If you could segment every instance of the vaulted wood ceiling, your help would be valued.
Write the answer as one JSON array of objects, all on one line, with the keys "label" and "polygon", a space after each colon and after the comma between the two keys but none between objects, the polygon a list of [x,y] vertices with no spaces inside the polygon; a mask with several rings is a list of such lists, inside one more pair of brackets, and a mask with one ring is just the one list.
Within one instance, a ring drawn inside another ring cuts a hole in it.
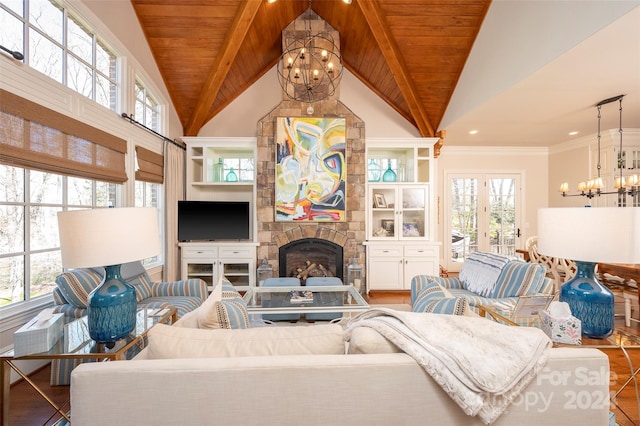
[{"label": "vaulted wood ceiling", "polygon": [[422,136],[434,136],[440,123],[471,48],[490,4],[490,0],[353,0],[351,5],[339,0],[282,0],[268,4],[266,0],[131,0],[186,134],[194,137],[203,126],[276,64],[282,52],[281,31],[309,7],[339,32],[342,58],[345,67],[368,87],[417,128]]}]

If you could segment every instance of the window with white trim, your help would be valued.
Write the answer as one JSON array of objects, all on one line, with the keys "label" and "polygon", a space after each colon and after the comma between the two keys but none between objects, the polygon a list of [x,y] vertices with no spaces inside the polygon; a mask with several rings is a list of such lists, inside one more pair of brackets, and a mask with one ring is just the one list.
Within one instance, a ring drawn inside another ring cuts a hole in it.
[{"label": "window with white trim", "polygon": [[115,111],[118,91],[118,85],[116,69],[117,57],[103,40],[92,31],[90,27],[66,8],[51,0],[30,0],[16,1],[0,0],[0,44],[12,50],[23,52],[26,64],[103,106]]},{"label": "window with white trim", "polygon": [[57,212],[64,210],[116,206],[117,192],[120,185],[83,178],[72,177],[9,166],[0,164],[0,308],[34,299],[51,293],[55,287],[54,279],[62,270],[57,223]]},{"label": "window with white trim", "polygon": [[134,119],[149,128],[157,132],[160,132],[159,113],[159,106],[152,95],[150,94],[148,89],[138,80],[136,80],[135,89],[135,110]]}]

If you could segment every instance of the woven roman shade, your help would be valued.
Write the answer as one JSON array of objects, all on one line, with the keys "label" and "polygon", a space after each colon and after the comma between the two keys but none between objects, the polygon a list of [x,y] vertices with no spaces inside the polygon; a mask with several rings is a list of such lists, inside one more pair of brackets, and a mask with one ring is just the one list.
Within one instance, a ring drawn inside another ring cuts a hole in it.
[{"label": "woven roman shade", "polygon": [[163,155],[155,153],[145,148],[138,146],[135,147],[138,167],[135,174],[136,180],[154,183],[158,183],[162,184],[164,180],[164,159]]},{"label": "woven roman shade", "polygon": [[127,147],[126,141],[96,128],[4,90],[0,89],[0,163],[8,165],[115,183],[122,183],[126,181],[125,158]]}]

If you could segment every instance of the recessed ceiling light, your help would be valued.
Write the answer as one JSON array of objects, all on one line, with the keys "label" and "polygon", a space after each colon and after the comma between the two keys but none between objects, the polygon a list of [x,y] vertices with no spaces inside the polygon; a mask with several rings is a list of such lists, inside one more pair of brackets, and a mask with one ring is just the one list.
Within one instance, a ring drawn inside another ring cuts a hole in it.
[{"label": "recessed ceiling light", "polygon": [[274,3],[278,0],[265,0],[268,2],[266,3],[272,4],[270,3]]},{"label": "recessed ceiling light", "polygon": [[478,130],[473,130],[469,131],[470,136],[471,135],[474,135],[478,133]]},{"label": "recessed ceiling light", "polygon": [[572,136],[576,135],[580,132],[576,131],[572,131],[568,133],[570,134],[568,135]]},{"label": "recessed ceiling light", "polygon": [[347,4],[351,4],[352,2],[352,0],[343,0],[343,2]]}]

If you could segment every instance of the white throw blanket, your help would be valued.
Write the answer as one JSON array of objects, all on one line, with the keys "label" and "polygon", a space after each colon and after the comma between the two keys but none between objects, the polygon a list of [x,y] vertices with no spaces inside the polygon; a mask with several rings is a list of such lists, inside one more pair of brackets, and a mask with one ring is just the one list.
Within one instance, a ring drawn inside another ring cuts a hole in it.
[{"label": "white throw blanket", "polygon": [[357,327],[369,327],[374,329],[416,360],[463,410],[467,415],[479,417],[486,425],[496,420],[537,374],[544,365],[548,357],[547,349],[551,347],[551,341],[540,329],[525,327],[509,327],[488,320],[470,317],[395,311],[387,308],[373,308],[353,318],[347,326],[346,339],[350,339],[351,331]]},{"label": "white throw blanket", "polygon": [[464,288],[481,296],[486,296],[493,289],[500,274],[503,268],[512,258],[498,254],[481,252],[473,252],[464,260],[464,265],[460,272],[459,277],[460,281],[464,284]]}]

